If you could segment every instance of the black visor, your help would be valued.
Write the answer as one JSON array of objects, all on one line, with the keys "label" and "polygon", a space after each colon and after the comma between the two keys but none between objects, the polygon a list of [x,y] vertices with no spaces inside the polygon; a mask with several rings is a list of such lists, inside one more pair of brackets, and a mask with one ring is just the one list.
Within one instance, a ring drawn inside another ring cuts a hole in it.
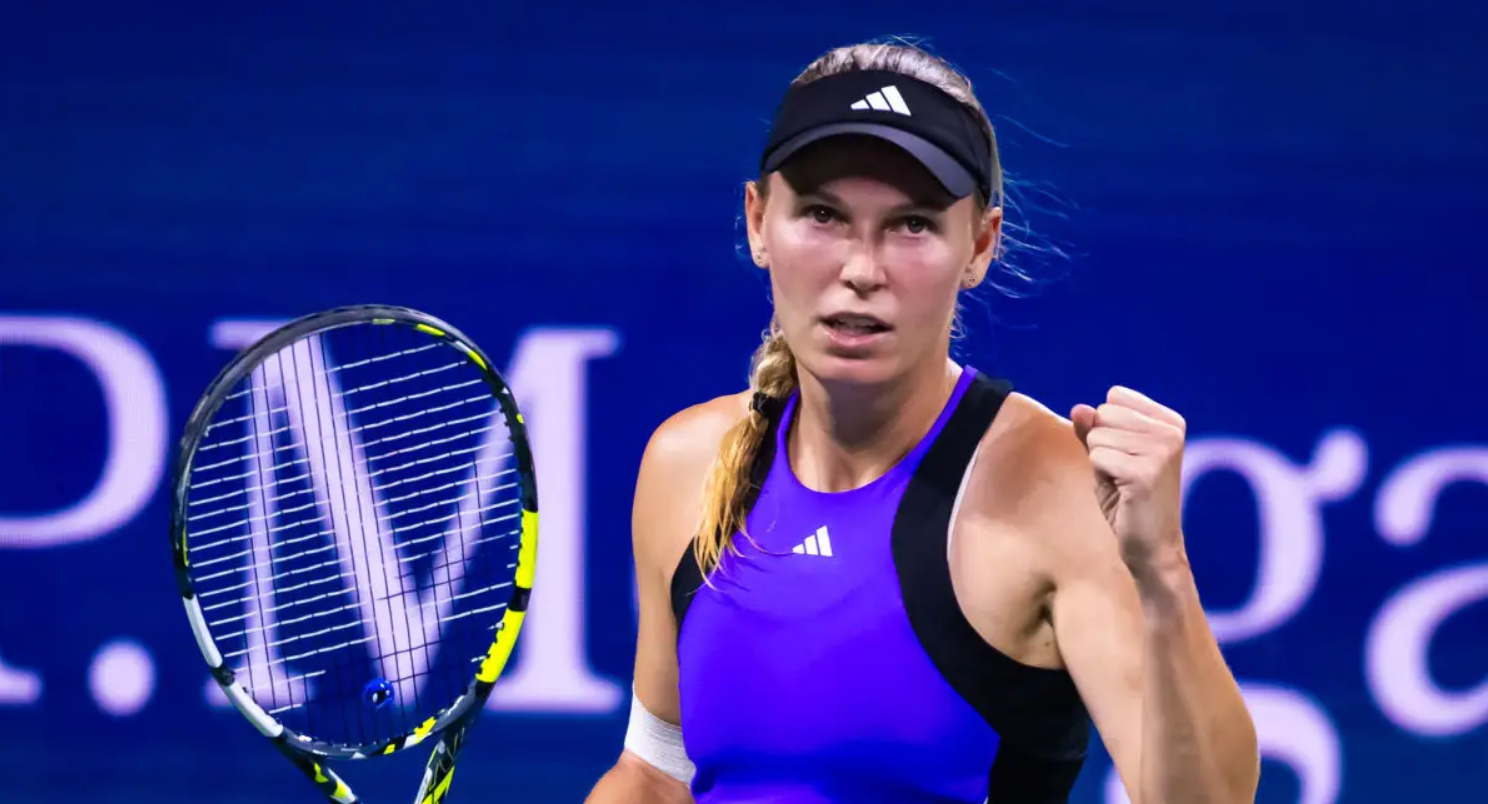
[{"label": "black visor", "polygon": [[954,198],[962,198],[978,191],[983,199],[991,202],[992,146],[973,112],[937,87],[896,72],[869,70],[831,75],[790,89],[779,106],[761,162],[762,175],[779,169],[786,160],[806,146],[829,137],[847,134],[872,136],[899,146],[922,164]]}]

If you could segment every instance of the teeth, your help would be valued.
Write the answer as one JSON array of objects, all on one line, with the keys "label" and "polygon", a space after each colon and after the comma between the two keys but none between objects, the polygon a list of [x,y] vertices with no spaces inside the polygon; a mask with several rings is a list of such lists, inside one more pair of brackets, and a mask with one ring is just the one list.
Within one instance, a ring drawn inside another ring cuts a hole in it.
[{"label": "teeth", "polygon": [[831,321],[832,325],[837,328],[854,332],[865,333],[873,332],[882,328],[875,322],[863,319],[855,318],[836,318]]}]

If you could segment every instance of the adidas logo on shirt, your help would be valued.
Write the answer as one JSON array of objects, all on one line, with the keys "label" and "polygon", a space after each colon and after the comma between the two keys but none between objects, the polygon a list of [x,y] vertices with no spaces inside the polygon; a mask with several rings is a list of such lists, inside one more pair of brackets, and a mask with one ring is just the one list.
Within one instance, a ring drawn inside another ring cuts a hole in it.
[{"label": "adidas logo on shirt", "polygon": [[892,111],[902,115],[911,116],[911,112],[897,88],[892,85],[883,87],[880,91],[871,93],[864,98],[852,104],[850,108],[854,110],[869,110]]},{"label": "adidas logo on shirt", "polygon": [[822,526],[812,535],[807,537],[803,543],[797,545],[792,549],[792,553],[832,558],[833,554],[827,527]]}]

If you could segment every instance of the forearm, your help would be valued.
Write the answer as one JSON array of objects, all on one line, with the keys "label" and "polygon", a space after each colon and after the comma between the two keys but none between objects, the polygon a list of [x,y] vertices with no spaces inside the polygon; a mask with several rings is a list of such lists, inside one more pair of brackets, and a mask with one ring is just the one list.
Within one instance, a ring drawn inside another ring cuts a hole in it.
[{"label": "forearm", "polygon": [[1142,804],[1248,804],[1253,801],[1260,767],[1254,726],[1237,685],[1208,626],[1186,556],[1180,554],[1133,571],[1142,600],[1144,641],[1141,777]]},{"label": "forearm", "polygon": [[693,804],[693,799],[686,785],[658,771],[627,752],[623,754],[618,762],[602,776],[585,800],[585,804]]}]

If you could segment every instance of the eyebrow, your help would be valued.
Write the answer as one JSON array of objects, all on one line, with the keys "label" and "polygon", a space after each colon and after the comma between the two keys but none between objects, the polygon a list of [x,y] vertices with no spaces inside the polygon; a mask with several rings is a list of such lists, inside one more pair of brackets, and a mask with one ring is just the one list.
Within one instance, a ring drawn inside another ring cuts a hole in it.
[{"label": "eyebrow", "polygon": [[[948,204],[940,200],[920,199],[911,199],[910,201],[896,205],[891,209],[891,213],[900,213],[912,211],[927,211],[943,212],[956,202],[952,199]],[[821,188],[816,188],[798,193],[799,198],[816,198],[840,207],[848,206],[841,198],[828,190]]]}]

